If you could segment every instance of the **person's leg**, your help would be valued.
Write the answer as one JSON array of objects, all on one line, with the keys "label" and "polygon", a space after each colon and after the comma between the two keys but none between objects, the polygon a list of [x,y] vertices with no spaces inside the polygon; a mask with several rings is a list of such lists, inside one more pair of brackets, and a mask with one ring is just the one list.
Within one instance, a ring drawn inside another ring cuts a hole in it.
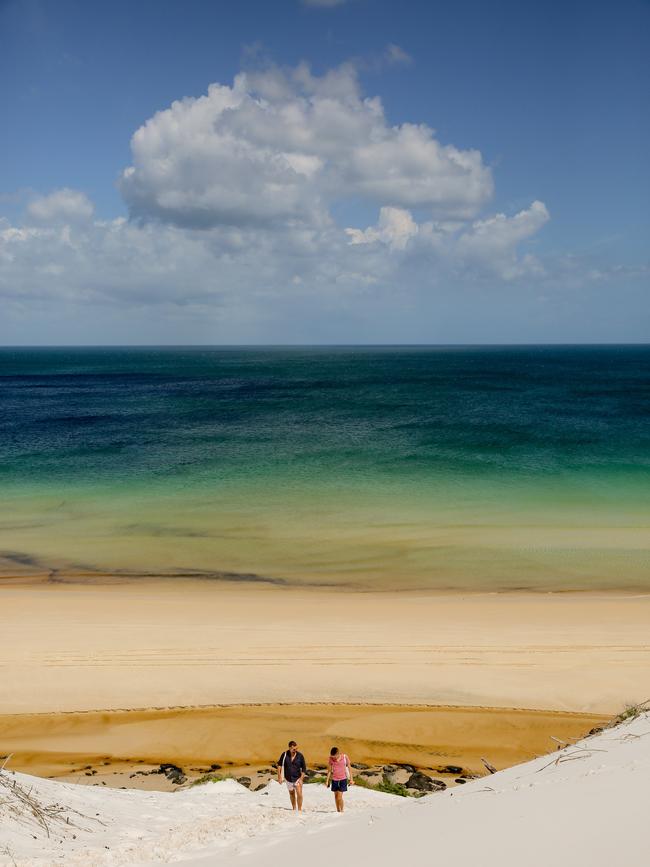
[{"label": "person's leg", "polygon": [[291,804],[292,806],[292,810],[296,810],[296,793],[294,789],[291,789],[289,792]]},{"label": "person's leg", "polygon": [[302,783],[296,785],[296,793],[297,805],[298,811],[302,811],[303,801],[303,788]]},{"label": "person's leg", "polygon": [[337,812],[341,812],[341,802],[342,796],[340,792],[336,790],[335,795],[335,800]]}]

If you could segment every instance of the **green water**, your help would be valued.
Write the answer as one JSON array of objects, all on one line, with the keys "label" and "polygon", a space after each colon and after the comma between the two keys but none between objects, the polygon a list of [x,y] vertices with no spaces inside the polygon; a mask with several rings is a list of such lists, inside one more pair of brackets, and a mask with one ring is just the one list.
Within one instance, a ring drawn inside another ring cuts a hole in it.
[{"label": "green water", "polygon": [[646,589],[650,586],[650,349],[643,347],[426,348],[0,350],[0,552],[2,571],[107,572],[249,576],[292,583],[344,584],[369,588],[601,588]]}]

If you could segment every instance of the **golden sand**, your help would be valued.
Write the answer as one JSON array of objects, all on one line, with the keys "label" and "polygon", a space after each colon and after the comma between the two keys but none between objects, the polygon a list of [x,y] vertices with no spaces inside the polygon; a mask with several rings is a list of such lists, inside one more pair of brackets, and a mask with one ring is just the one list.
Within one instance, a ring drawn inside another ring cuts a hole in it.
[{"label": "golden sand", "polygon": [[111,771],[132,772],[141,762],[149,766],[169,761],[187,768],[207,768],[214,762],[229,770],[267,765],[276,760],[289,739],[296,739],[310,763],[324,763],[332,745],[338,745],[356,761],[370,764],[403,762],[436,770],[449,764],[485,773],[480,757],[484,756],[499,769],[553,750],[558,744],[553,738],[568,741],[584,736],[593,726],[601,725],[608,719],[599,715],[510,709],[375,705],[276,704],[196,708],[178,708],[76,713],[8,715],[0,716],[0,752],[12,755],[11,768],[41,775],[60,776],[84,770],[86,765],[102,770],[110,762]]}]

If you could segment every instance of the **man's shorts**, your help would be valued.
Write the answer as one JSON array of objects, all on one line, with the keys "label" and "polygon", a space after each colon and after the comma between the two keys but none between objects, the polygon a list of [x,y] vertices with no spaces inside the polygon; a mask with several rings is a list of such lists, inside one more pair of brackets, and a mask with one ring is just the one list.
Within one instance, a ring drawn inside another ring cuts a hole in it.
[{"label": "man's shorts", "polygon": [[348,781],[346,778],[341,780],[331,780],[331,790],[334,792],[347,792],[348,786]]},{"label": "man's shorts", "polygon": [[302,782],[303,781],[299,780],[292,782],[285,780],[286,785],[289,791],[294,791],[302,786]]}]

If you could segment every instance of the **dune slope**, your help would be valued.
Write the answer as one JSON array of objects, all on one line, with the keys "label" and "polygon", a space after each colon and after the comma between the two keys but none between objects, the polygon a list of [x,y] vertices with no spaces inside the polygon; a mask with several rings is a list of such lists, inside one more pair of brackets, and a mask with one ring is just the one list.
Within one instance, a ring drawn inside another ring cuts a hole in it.
[{"label": "dune slope", "polygon": [[274,783],[259,792],[250,792],[231,780],[170,794],[83,787],[4,772],[5,782],[15,783],[43,805],[61,805],[60,817],[48,819],[50,837],[35,817],[11,808],[15,801],[6,787],[0,788],[0,864],[37,867],[48,865],[151,865],[163,862],[195,867],[218,865],[280,867],[291,851],[308,859],[311,867],[331,864],[333,855],[345,851],[347,859],[388,867],[406,856],[425,864],[485,865],[541,867],[549,864],[600,867],[626,863],[644,863],[647,847],[645,819],[650,788],[650,713],[534,760],[451,790],[412,801],[355,788],[348,795],[348,811],[342,817],[332,812],[332,795],[319,784],[306,787],[306,811],[301,817],[288,812],[286,792]]}]

